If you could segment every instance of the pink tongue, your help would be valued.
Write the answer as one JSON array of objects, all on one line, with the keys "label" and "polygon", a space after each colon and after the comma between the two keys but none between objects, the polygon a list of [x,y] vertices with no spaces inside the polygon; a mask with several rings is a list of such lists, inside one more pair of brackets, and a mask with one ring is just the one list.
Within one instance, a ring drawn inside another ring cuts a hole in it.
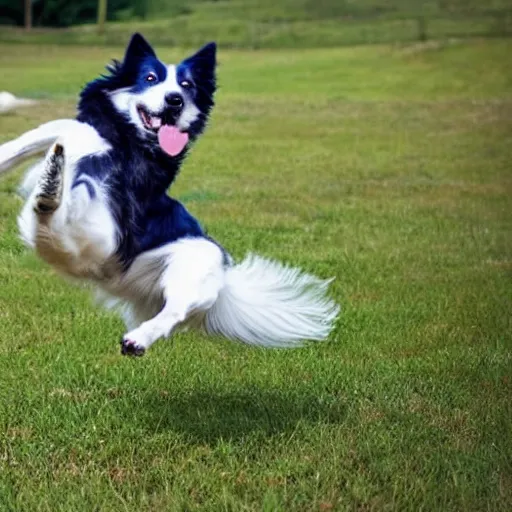
[{"label": "pink tongue", "polygon": [[168,125],[162,125],[158,132],[158,139],[161,149],[171,156],[176,156],[182,152],[188,141],[189,137],[187,133],[180,132],[177,127]]}]

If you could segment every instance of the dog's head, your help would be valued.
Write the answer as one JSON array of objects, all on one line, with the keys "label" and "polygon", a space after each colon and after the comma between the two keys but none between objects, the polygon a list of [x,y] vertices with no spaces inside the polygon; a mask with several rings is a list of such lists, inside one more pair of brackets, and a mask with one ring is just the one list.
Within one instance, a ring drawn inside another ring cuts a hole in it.
[{"label": "dog's head", "polygon": [[214,103],[213,97],[215,90],[216,44],[211,42],[193,55],[177,65],[166,65],[159,60],[150,44],[139,34],[133,34],[122,62],[115,61],[108,68],[110,75],[97,80],[93,85],[99,86],[109,99],[114,108],[129,123],[135,127],[140,137],[150,144],[158,145],[163,152],[172,157],[182,154],[190,140],[194,140],[204,129],[208,115]]}]

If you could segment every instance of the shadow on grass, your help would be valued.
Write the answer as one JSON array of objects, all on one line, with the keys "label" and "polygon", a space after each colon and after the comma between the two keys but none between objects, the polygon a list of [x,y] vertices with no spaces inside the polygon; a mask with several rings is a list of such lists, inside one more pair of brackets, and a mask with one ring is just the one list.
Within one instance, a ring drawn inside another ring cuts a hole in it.
[{"label": "shadow on grass", "polygon": [[195,391],[174,395],[170,394],[148,395],[144,400],[144,413],[147,429],[157,433],[167,430],[171,430],[184,434],[192,441],[199,443],[214,442],[221,439],[240,440],[249,435],[259,434],[266,437],[294,431],[300,423],[316,424],[342,423],[346,417],[347,405],[339,396],[318,397],[308,393],[300,394],[300,390],[291,390],[275,391],[252,388],[234,391]]}]

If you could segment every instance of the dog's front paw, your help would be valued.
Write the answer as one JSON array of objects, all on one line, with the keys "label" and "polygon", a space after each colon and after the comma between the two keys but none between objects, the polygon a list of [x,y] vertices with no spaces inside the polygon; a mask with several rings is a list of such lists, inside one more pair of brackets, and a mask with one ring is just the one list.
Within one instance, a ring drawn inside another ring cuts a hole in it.
[{"label": "dog's front paw", "polygon": [[139,357],[144,355],[145,351],[145,347],[140,345],[136,342],[132,340],[123,338],[120,342],[121,348],[121,354],[123,355],[134,356]]}]

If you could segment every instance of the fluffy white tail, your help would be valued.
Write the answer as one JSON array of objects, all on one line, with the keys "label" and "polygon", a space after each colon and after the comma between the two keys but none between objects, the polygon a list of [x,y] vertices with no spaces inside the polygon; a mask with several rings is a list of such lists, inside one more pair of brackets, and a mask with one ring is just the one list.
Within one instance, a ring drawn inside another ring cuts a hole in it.
[{"label": "fluffy white tail", "polygon": [[70,130],[78,121],[70,119],[61,119],[46,123],[33,130],[27,132],[16,139],[6,143],[0,146],[0,174],[15,166],[23,160],[32,156],[45,153],[58,137]]},{"label": "fluffy white tail", "polygon": [[331,280],[321,280],[297,269],[284,266],[279,263],[250,255],[242,263],[226,269],[225,285],[213,307],[208,311],[204,320],[204,327],[208,333],[222,335],[228,338],[250,344],[271,347],[299,347],[305,340],[324,340],[330,332],[340,308],[326,296],[327,288]]}]

